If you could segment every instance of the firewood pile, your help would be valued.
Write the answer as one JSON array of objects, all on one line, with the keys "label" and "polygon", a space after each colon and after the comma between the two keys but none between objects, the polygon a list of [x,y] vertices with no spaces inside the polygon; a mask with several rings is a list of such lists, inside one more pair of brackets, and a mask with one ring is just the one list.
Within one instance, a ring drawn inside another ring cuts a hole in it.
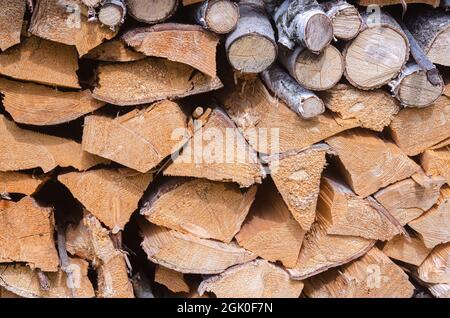
[{"label": "firewood pile", "polygon": [[240,0],[1,0],[0,21],[0,298],[17,297],[143,298],[166,297],[311,297],[450,297],[450,17],[450,1],[440,0]]}]

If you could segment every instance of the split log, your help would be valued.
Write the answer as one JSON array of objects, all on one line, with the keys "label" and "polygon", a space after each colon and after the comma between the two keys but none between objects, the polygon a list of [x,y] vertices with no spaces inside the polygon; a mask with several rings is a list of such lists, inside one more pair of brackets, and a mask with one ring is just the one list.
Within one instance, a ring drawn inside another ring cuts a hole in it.
[{"label": "split log", "polygon": [[94,48],[84,55],[83,54],[83,58],[96,60],[108,62],[128,62],[141,60],[147,57],[143,54],[135,51],[127,47],[123,41],[117,39],[113,39],[105,42]]},{"label": "split log", "polygon": [[165,24],[160,24],[150,27],[133,29],[125,33],[122,38],[127,44],[145,55],[166,58],[171,61],[183,63],[192,66],[212,78],[216,78],[216,47],[220,38],[196,25],[181,24],[173,23],[167,23]]},{"label": "split log", "polygon": [[35,82],[52,86],[58,86],[72,88],[80,88],[76,72],[78,68],[78,63],[76,50],[72,47],[49,41],[35,37],[31,37],[26,39],[20,44],[0,54],[0,74],[8,76],[16,79]]},{"label": "split log", "polygon": [[338,135],[328,138],[326,141],[338,155],[338,162],[347,183],[355,193],[362,197],[365,197],[374,193],[381,188],[408,177],[419,171],[420,167],[400,150],[394,143],[380,138],[368,131],[359,129],[346,131]]},{"label": "split log", "polygon": [[298,83],[306,88],[317,91],[320,91],[329,89],[338,83],[342,76],[344,71],[344,62],[341,54],[333,45],[328,45],[320,54],[316,54],[309,51],[302,47],[298,47],[292,50],[285,49],[280,51],[279,58],[280,61],[288,71],[292,77],[296,79]]},{"label": "split log", "polygon": [[20,43],[20,39],[22,27],[24,16],[26,9],[26,4],[25,0],[6,0],[2,2],[2,9],[0,13],[0,28],[2,31],[0,37],[0,50],[4,51],[9,48],[15,45]]},{"label": "split log", "polygon": [[115,233],[123,229],[128,222],[132,213],[137,209],[138,202],[151,181],[153,176],[149,173],[143,175],[127,169],[114,170],[100,169],[79,173],[74,172],[63,174],[58,176],[58,180],[68,188],[74,197],[82,203],[84,207]]},{"label": "split log", "polygon": [[104,0],[98,13],[98,20],[103,24],[109,27],[113,30],[118,26],[124,23],[125,18],[127,12],[125,4],[123,0]]},{"label": "split log", "polygon": [[407,298],[412,297],[414,290],[414,286],[409,282],[408,277],[401,268],[391,261],[389,258],[376,248],[374,248],[361,258],[339,268],[331,270],[319,275],[312,277],[305,281],[304,293],[311,298]]},{"label": "split log", "polygon": [[450,57],[446,54],[442,54],[446,49],[450,40],[450,17],[444,10],[434,10],[430,8],[424,8],[426,9],[408,12],[408,13],[405,17],[405,23],[408,28],[424,52],[432,63],[438,64],[446,66],[450,66]]},{"label": "split log", "polygon": [[419,278],[424,281],[428,283],[439,284],[450,284],[450,243],[440,245],[433,249],[433,250],[417,270]]},{"label": "split log", "polygon": [[296,263],[305,233],[298,223],[293,217],[283,200],[281,196],[274,187],[273,183],[268,180],[262,184],[258,192],[254,203],[251,208],[248,216],[236,238],[239,245],[265,259],[272,262],[280,261],[286,267],[293,267]]},{"label": "split log", "polygon": [[0,172],[0,197],[2,196],[4,197],[11,193],[18,193],[26,195],[30,195],[34,193],[41,185],[44,181],[41,177],[22,173],[12,172]]},{"label": "split log", "polygon": [[408,223],[409,226],[416,231],[424,242],[427,248],[433,248],[437,245],[443,243],[450,242],[450,187],[446,186],[441,189],[441,195],[435,206],[414,220]]},{"label": "split log", "polygon": [[171,291],[175,293],[179,293],[183,292],[188,294],[190,290],[189,286],[184,279],[183,273],[158,265],[157,265],[155,269],[155,282],[156,282],[165,286]]},{"label": "split log", "polygon": [[332,0],[321,3],[321,5],[326,13],[331,20],[333,28],[333,33],[336,38],[343,40],[350,40],[358,35],[362,27],[362,20],[360,15],[358,11],[355,6],[343,0]]},{"label": "split log", "polygon": [[183,148],[181,154],[177,156],[172,156],[173,162],[164,170],[164,174],[170,176],[182,176],[204,178],[215,181],[234,182],[238,183],[242,187],[248,187],[256,183],[261,183],[264,173],[261,165],[258,159],[256,151],[250,147],[233,122],[228,116],[225,111],[217,107],[211,113],[202,127],[195,131],[192,137]]},{"label": "split log", "polygon": [[0,263],[13,262],[25,262],[32,270],[36,268],[48,272],[54,272],[58,271],[59,258],[55,247],[54,234],[54,218],[52,209],[41,207],[32,197],[25,197],[16,203],[11,201],[2,201],[0,208],[0,231],[2,234],[0,238]]},{"label": "split log", "polygon": [[93,92],[93,97],[97,99],[105,101],[112,104],[122,106],[144,104],[168,98],[173,99],[206,92],[220,88],[223,86],[219,78],[211,78],[197,71],[190,66],[158,58],[149,57],[145,59],[132,62],[100,65],[97,71],[98,75],[98,83]]},{"label": "split log", "polygon": [[187,234],[183,234],[176,231],[157,226],[150,223],[143,219],[140,223],[141,233],[143,240],[141,246],[146,253],[149,260],[170,269],[183,273],[213,274],[222,272],[229,267],[247,262],[256,258],[255,254],[249,252],[233,243],[227,244],[211,240],[203,239]]},{"label": "split log", "polygon": [[34,125],[55,125],[71,121],[96,110],[105,105],[106,103],[93,99],[89,90],[74,92],[63,92],[41,85],[8,80],[4,78],[0,78],[0,92],[4,95],[3,102],[5,109],[13,118],[15,122],[20,123]]},{"label": "split log", "polygon": [[327,230],[327,234],[356,236],[370,239],[386,241],[398,234],[403,233],[403,229],[396,219],[390,215],[387,211],[370,197],[366,199],[361,198],[351,191],[349,187],[337,179],[330,177],[323,177],[321,183],[321,188],[317,205],[317,210],[331,225]]},{"label": "split log", "polygon": [[[42,290],[36,270],[32,270],[28,267],[24,265],[0,265],[0,286],[13,293],[22,297],[31,298],[71,298],[73,297],[69,282],[66,273],[61,270],[54,273],[46,273],[51,287],[46,291]],[[77,283],[73,284],[75,291],[75,297],[80,298],[91,298],[95,296],[93,287],[87,276],[88,268],[87,262],[79,259],[71,259],[70,267],[74,272],[77,278]]]},{"label": "split log", "polygon": [[325,111],[324,103],[311,91],[301,86],[279,66],[273,63],[270,67],[261,73],[261,78],[269,90],[273,92],[275,96],[281,98],[290,109],[304,119],[309,119],[321,114]]},{"label": "split log", "polygon": [[428,79],[426,71],[422,70],[418,64],[414,63],[408,63],[405,67],[398,76],[398,77],[389,83],[392,93],[396,99],[400,101],[403,106],[408,107],[424,107],[433,104],[442,94],[444,89],[442,77],[438,76],[437,78],[441,80],[437,86],[433,85]]},{"label": "split log", "polygon": [[437,7],[439,6],[439,1],[441,0],[357,0],[358,5],[363,6],[369,6],[373,4],[373,5],[386,6],[399,4],[403,4],[404,3],[405,5],[410,4],[414,4],[418,3],[427,4],[432,6],[436,8]]},{"label": "split log", "polygon": [[320,96],[324,102],[327,108],[336,113],[338,113],[340,118],[345,119],[357,119],[361,127],[370,129],[379,132],[383,131],[384,127],[388,126],[399,111],[400,107],[392,98],[388,93],[382,90],[362,91],[350,85],[344,84],[339,84],[328,90],[321,93]]},{"label": "split log", "polygon": [[225,43],[225,47],[228,59],[233,68],[245,73],[258,73],[264,70],[268,67],[276,60],[277,54],[277,47],[274,32],[271,24],[263,6],[262,2],[247,0],[241,0],[239,4],[240,17],[235,28],[228,36]]},{"label": "split log", "polygon": [[96,294],[97,298],[134,298],[133,288],[128,277],[127,266],[123,254],[121,253],[112,257],[98,268],[97,275],[98,290]]},{"label": "split log", "polygon": [[291,213],[295,219],[305,231],[309,230],[315,219],[316,211],[316,206],[320,188],[320,180],[322,172],[326,164],[326,159],[325,157],[327,148],[320,145],[310,147],[306,150],[283,154],[277,161],[269,161],[269,167],[272,179]]},{"label": "split log", "polygon": [[161,22],[169,18],[176,12],[178,5],[179,0],[127,0],[127,6],[129,10],[129,14],[138,21],[150,24]]},{"label": "split log", "polygon": [[430,147],[445,141],[447,143],[450,139],[450,97],[445,96],[441,96],[432,106],[420,109],[414,108],[405,109],[401,110],[391,123],[390,128],[392,136],[395,142],[404,152],[410,156],[418,155],[425,150]]},{"label": "split log", "polygon": [[[111,118],[99,115],[85,116],[82,145],[84,151],[106,158],[143,173],[147,172],[156,166],[165,158],[178,150],[192,136],[186,125],[188,119],[176,103],[166,100],[154,104],[147,108],[140,110],[136,109],[122,116]],[[184,135],[174,137],[174,132],[178,130],[184,131]],[[153,125],[156,123],[164,123],[164,125]]]},{"label": "split log", "polygon": [[441,176],[445,178],[447,184],[450,185],[450,147],[449,146],[434,150],[426,150],[421,156],[421,164],[426,174],[430,176]]},{"label": "split log", "polygon": [[383,253],[393,259],[417,266],[420,266],[429,254],[431,251],[431,249],[427,248],[424,244],[419,238],[415,237],[411,237],[407,238],[402,235],[398,235],[391,240],[386,243],[382,249]]},{"label": "split log", "polygon": [[311,229],[306,235],[295,266],[287,269],[292,279],[302,280],[320,273],[326,271],[331,268],[343,265],[363,255],[373,247],[376,241],[354,236],[332,235],[326,234],[331,225],[321,214],[318,214],[316,220]]},{"label": "split log", "polygon": [[255,197],[257,187],[253,186],[247,190],[241,191],[237,185],[232,183],[215,182],[203,179],[172,178],[155,188],[145,197],[140,212],[146,219],[152,223],[185,233],[189,233],[201,238],[218,240],[229,243],[240,229]]},{"label": "split log", "polygon": [[288,273],[280,267],[263,260],[259,259],[254,261],[240,265],[235,266],[226,270],[222,274],[205,279],[200,285],[198,289],[201,296],[206,292],[212,292],[220,298],[298,298],[303,288],[303,282],[299,281],[290,280]]},{"label": "split log", "polygon": [[81,145],[74,141],[19,128],[12,122],[2,115],[0,115],[0,171],[8,171],[23,170],[40,167],[45,173],[50,171],[58,166],[63,167],[73,167],[79,170],[86,170],[98,164],[107,162],[106,160],[82,151]]},{"label": "split log", "polygon": [[347,45],[343,53],[345,64],[345,75],[348,81],[353,85],[361,89],[368,90],[380,87],[396,77],[407,62],[409,55],[409,43],[406,36],[401,28],[393,18],[380,10],[374,13],[362,13],[362,17],[364,21],[364,25],[363,29],[355,39]]},{"label": "split log", "polygon": [[437,201],[440,195],[440,189],[443,183],[441,179],[431,178],[432,185],[429,187],[424,187],[420,185],[413,179],[409,178],[395,183],[379,191],[374,194],[375,199],[385,207],[391,215],[395,217],[399,221],[401,225],[405,225],[414,219],[418,217],[431,208]]},{"label": "split log", "polygon": [[194,17],[195,21],[203,27],[217,34],[227,34],[235,29],[240,15],[238,7],[235,3],[229,0],[207,0],[192,7],[192,14]]}]

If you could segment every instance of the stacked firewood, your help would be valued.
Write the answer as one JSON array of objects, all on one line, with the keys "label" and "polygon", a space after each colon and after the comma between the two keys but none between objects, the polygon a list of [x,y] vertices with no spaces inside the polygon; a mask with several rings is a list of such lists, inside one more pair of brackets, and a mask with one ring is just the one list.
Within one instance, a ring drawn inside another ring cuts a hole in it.
[{"label": "stacked firewood", "polygon": [[205,0],[1,0],[0,17],[0,297],[140,297],[450,297],[450,23],[449,0],[359,0],[355,3],[342,0]]}]

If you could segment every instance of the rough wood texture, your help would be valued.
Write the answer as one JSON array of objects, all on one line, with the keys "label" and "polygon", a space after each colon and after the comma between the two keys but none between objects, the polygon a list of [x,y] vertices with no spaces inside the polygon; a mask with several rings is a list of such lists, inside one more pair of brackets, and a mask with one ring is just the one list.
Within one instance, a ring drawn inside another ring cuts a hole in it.
[{"label": "rough wood texture", "polygon": [[194,25],[170,23],[160,24],[150,27],[133,29],[125,33],[122,38],[126,43],[137,51],[149,56],[161,57],[176,62],[187,64],[213,78],[216,78],[216,49],[219,39],[218,37],[199,26]]},{"label": "rough wood texture", "polygon": [[248,187],[255,183],[261,183],[263,176],[263,170],[256,153],[246,141],[227,114],[220,108],[215,108],[209,116],[202,127],[195,131],[193,136],[184,147],[180,155],[173,158],[173,162],[164,170],[164,174],[170,176],[184,176],[201,178],[205,178],[216,181],[235,182],[244,187]]},{"label": "rough wood texture", "polygon": [[[141,110],[136,109],[122,116],[112,118],[99,115],[87,116],[84,123],[82,147],[86,151],[114,161],[143,173],[147,172],[159,164],[164,158],[177,151],[187,141],[191,134],[187,127],[187,118],[176,103],[166,100],[154,104]],[[185,130],[184,135],[173,138],[174,130]],[[158,123],[164,123],[164,125],[154,125]]]},{"label": "rough wood texture", "polygon": [[98,83],[93,92],[93,97],[97,99],[105,101],[112,104],[122,106],[144,104],[168,98],[173,99],[206,92],[223,87],[219,78],[211,78],[187,65],[166,60],[159,58],[150,57],[145,59],[132,62],[100,65],[98,69]]},{"label": "rough wood texture", "polygon": [[357,3],[362,6],[368,6],[372,4],[373,4],[381,6],[386,6],[400,4],[404,3],[407,4],[414,4],[419,3],[431,5],[431,6],[435,7],[439,6],[439,4],[440,0],[357,0]]},{"label": "rough wood texture", "polygon": [[7,290],[2,287],[0,287],[0,298],[6,299],[21,298],[21,297]]},{"label": "rough wood texture", "polygon": [[137,208],[138,202],[151,181],[153,176],[149,173],[145,174],[140,174],[128,169],[113,170],[101,169],[78,173],[75,172],[63,174],[58,176],[58,180],[68,188],[75,198],[79,200],[86,208],[90,212],[115,233],[123,229],[128,222],[131,215]]},{"label": "rough wood texture", "polygon": [[143,240],[141,245],[148,257],[150,261],[171,269],[184,273],[213,274],[222,272],[229,267],[247,262],[256,258],[255,254],[249,252],[233,243],[227,244],[211,240],[198,238],[188,234],[184,234],[151,224],[143,219],[140,223],[141,233]]},{"label": "rough wood texture", "polygon": [[106,103],[93,99],[89,90],[85,90],[76,92],[64,92],[41,85],[11,81],[4,78],[0,78],[0,92],[4,95],[3,100],[3,105],[5,109],[13,118],[15,122],[20,123],[34,125],[54,125],[59,124],[73,120],[93,111],[105,105]]},{"label": "rough wood texture", "polygon": [[115,27],[119,26],[124,22],[127,12],[125,4],[125,0],[104,0],[100,9],[98,13],[98,19],[102,24],[107,26],[114,30],[115,30]]},{"label": "rough wood texture", "polygon": [[425,259],[431,251],[431,249],[427,248],[424,244],[419,238],[415,237],[406,238],[406,237],[402,235],[398,235],[391,240],[386,243],[382,249],[383,253],[393,259],[417,266],[420,266]]},{"label": "rough wood texture", "polygon": [[26,0],[3,0],[1,6],[2,4],[2,9],[0,13],[0,28],[2,31],[0,37],[0,50],[4,51],[10,47],[20,43],[20,39],[23,21],[24,16],[26,8]]},{"label": "rough wood texture", "polygon": [[450,243],[437,246],[429,255],[417,270],[419,278],[424,281],[428,283],[441,284],[450,284]]},{"label": "rough wood texture", "polygon": [[165,286],[170,290],[175,293],[179,293],[181,292],[188,293],[190,290],[189,286],[184,279],[183,273],[158,265],[157,265],[155,269],[155,282],[156,282]]},{"label": "rough wood texture", "polygon": [[12,172],[0,172],[0,197],[6,196],[10,193],[18,193],[26,195],[32,195],[44,181],[41,177],[22,173]]},{"label": "rough wood texture", "polygon": [[368,131],[357,129],[355,130],[347,131],[335,136],[328,138],[326,141],[338,155],[338,161],[347,183],[358,196],[365,197],[374,193],[381,188],[400,180],[404,179],[412,175],[421,168],[400,150],[394,143],[380,138]]},{"label": "rough wood texture", "polygon": [[134,295],[131,283],[128,277],[127,265],[123,254],[117,254],[112,257],[105,263],[100,266],[97,271],[98,289],[96,295],[99,298],[134,298]]},{"label": "rough wood texture", "polygon": [[450,98],[446,96],[441,96],[432,106],[420,109],[414,108],[405,109],[401,110],[391,123],[390,128],[392,137],[398,146],[407,154],[411,156],[418,155],[426,149],[439,143],[450,139]]},{"label": "rough wood texture", "polygon": [[381,132],[384,128],[389,125],[395,116],[399,112],[400,107],[392,98],[388,93],[382,90],[362,91],[348,84],[339,84],[334,87],[320,94],[327,108],[336,113],[343,119],[357,119],[361,127]]},{"label": "rough wood texture", "polygon": [[282,268],[264,260],[259,259],[254,261],[232,267],[219,275],[208,278],[203,281],[198,289],[201,296],[206,292],[211,292],[220,298],[298,298],[303,288],[303,282],[299,281],[290,280],[288,273]]},{"label": "rough wood texture", "polygon": [[59,258],[55,247],[54,234],[54,219],[52,209],[41,207],[32,197],[25,197],[16,203],[11,201],[0,200],[0,231],[2,234],[0,237],[0,263],[15,262],[23,262],[33,269],[36,268],[49,272],[55,272],[58,270]]},{"label": "rough wood texture", "polygon": [[338,269],[334,269],[309,279],[305,281],[304,293],[309,297],[314,298],[407,298],[412,297],[414,290],[414,286],[409,282],[408,277],[401,268],[392,262],[389,258],[376,248],[373,248],[364,256]]},{"label": "rough wood texture", "polygon": [[114,40],[107,41],[94,48],[82,57],[90,60],[91,59],[108,62],[128,62],[141,60],[147,57],[143,54],[135,51],[127,47],[125,43],[121,40],[117,39],[112,39]]},{"label": "rough wood texture", "polygon": [[305,232],[294,218],[288,209],[281,196],[274,188],[273,183],[268,180],[262,185],[250,210],[249,215],[238,234],[236,235],[236,239],[239,245],[263,258],[273,262],[280,261],[285,267],[293,267],[296,263]]},{"label": "rough wood texture", "polygon": [[57,86],[73,88],[79,88],[78,79],[76,72],[78,68],[78,63],[76,50],[72,47],[49,41],[35,37],[31,37],[26,39],[20,44],[0,54],[0,74],[24,81],[31,81],[52,86]]},{"label": "rough wood texture", "polygon": [[201,238],[218,240],[229,243],[240,229],[254,199],[257,190],[256,186],[241,191],[237,185],[232,183],[215,182],[203,179],[171,178],[149,193],[144,199],[144,203],[140,210],[141,214],[145,216],[147,220],[155,224],[184,233],[189,233]]},{"label": "rough wood texture", "polygon": [[445,178],[447,184],[450,185],[450,146],[433,150],[425,150],[421,156],[421,164],[426,174],[430,176],[441,176]]},{"label": "rough wood texture", "polygon": [[73,167],[79,170],[85,170],[98,164],[107,162],[106,160],[82,151],[81,145],[74,141],[19,128],[12,122],[2,115],[0,115],[0,171],[7,171],[24,170],[39,167],[45,172],[49,172],[58,166],[63,167]]},{"label": "rough wood texture", "polygon": [[192,8],[192,13],[196,22],[206,28],[218,34],[225,34],[234,30],[240,16],[237,4],[229,0],[206,0],[197,5]]},{"label": "rough wood texture", "polygon": [[[0,265],[0,285],[9,291],[22,297],[31,298],[73,298],[71,289],[68,286],[68,279],[66,274],[61,270],[54,273],[46,273],[50,286],[49,290],[45,291],[41,287],[36,270],[32,270],[28,267],[24,265]],[[75,293],[74,297],[79,298],[91,298],[95,296],[93,287],[87,276],[88,266],[87,262],[79,259],[70,259],[70,266],[79,280],[79,284],[74,284]]]},{"label": "rough wood texture", "polygon": [[333,33],[336,38],[344,40],[350,40],[357,36],[360,31],[362,27],[362,20],[360,15],[356,7],[343,0],[332,0],[321,3],[321,5],[324,9],[326,13],[332,21],[333,29]]},{"label": "rough wood texture", "polygon": [[179,0],[127,0],[127,6],[129,10],[129,14],[138,21],[151,24],[164,21],[172,16],[175,12],[178,6]]}]

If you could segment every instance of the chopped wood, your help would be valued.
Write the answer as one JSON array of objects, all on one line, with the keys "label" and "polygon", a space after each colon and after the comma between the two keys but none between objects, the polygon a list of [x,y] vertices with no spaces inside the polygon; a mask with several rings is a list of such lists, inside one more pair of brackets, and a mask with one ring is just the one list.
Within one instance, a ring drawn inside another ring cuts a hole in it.
[{"label": "chopped wood", "polygon": [[419,238],[415,237],[410,237],[408,238],[402,235],[398,235],[386,243],[382,249],[383,253],[393,259],[417,266],[420,266],[429,254],[431,251],[431,249],[427,248],[424,244]]},{"label": "chopped wood", "polygon": [[206,92],[220,88],[223,86],[219,78],[212,78],[197,71],[190,66],[160,58],[149,57],[142,60],[124,63],[106,64],[99,65],[98,71],[98,83],[93,92],[93,97],[100,100],[116,105],[122,106],[144,104],[168,98],[173,99]]},{"label": "chopped wood", "polygon": [[[165,158],[178,150],[189,138],[191,134],[187,127],[187,119],[177,103],[166,100],[154,104],[141,110],[136,109],[122,116],[112,118],[99,115],[86,116],[84,123],[82,146],[84,151],[106,158],[143,173],[147,172],[156,166]],[[179,130],[184,131],[183,135],[174,137],[174,132]],[[155,123],[166,123],[163,125],[155,125]]]},{"label": "chopped wood", "polygon": [[26,10],[26,4],[25,0],[3,0],[2,3],[2,9],[0,13],[0,28],[2,32],[0,36],[0,50],[4,51],[9,48],[15,45],[20,43],[20,39],[24,15]]},{"label": "chopped wood", "polygon": [[357,36],[360,31],[362,27],[362,20],[357,8],[353,5],[343,0],[332,0],[321,3],[321,5],[331,20],[333,28],[333,33],[336,38],[344,40],[350,40]]},{"label": "chopped wood", "polygon": [[146,219],[152,223],[185,233],[189,233],[201,238],[219,240],[229,244],[240,229],[242,224],[248,213],[255,196],[257,188],[253,186],[248,189],[239,189],[238,185],[233,183],[215,182],[204,179],[172,178],[166,181],[157,188],[151,189],[150,193],[144,197],[140,212]]},{"label": "chopped wood", "polygon": [[202,0],[182,0],[183,7],[184,6],[185,6],[198,3],[204,1]]},{"label": "chopped wood", "polygon": [[91,50],[87,54],[83,55],[83,58],[96,60],[108,62],[128,62],[141,60],[147,57],[143,54],[135,51],[127,47],[125,43],[121,40],[117,39],[113,39],[102,43]]},{"label": "chopped wood", "polygon": [[205,279],[198,288],[201,296],[206,292],[211,292],[220,298],[298,298],[303,288],[303,282],[299,281],[290,280],[288,273],[283,268],[260,259],[240,265],[237,265],[216,276]]},{"label": "chopped wood", "polygon": [[96,294],[98,298],[134,298],[134,294],[132,286],[128,276],[127,267],[123,253],[119,253],[109,259],[107,262],[100,265],[97,272],[98,290]]},{"label": "chopped wood", "polygon": [[84,207],[115,233],[123,229],[128,222],[132,213],[137,209],[139,201],[152,179],[152,173],[140,174],[128,169],[98,169],[79,173],[74,172],[63,174],[58,176],[58,180],[68,188],[74,197],[82,203]]},{"label": "chopped wood", "polygon": [[264,182],[257,195],[255,201],[250,210],[249,215],[236,237],[238,244],[248,250],[263,258],[273,262],[279,261],[286,267],[293,267],[296,263],[302,243],[305,231],[293,217],[280,194],[276,190],[272,182]]},{"label": "chopped wood", "polygon": [[428,283],[441,284],[450,284],[450,243],[440,245],[433,249],[433,250],[417,270],[419,278],[424,281]]},{"label": "chopped wood", "polygon": [[0,172],[0,196],[4,196],[13,193],[18,193],[26,195],[30,195],[34,193],[41,185],[44,181],[42,177],[27,174],[23,173],[13,172]]},{"label": "chopped wood", "polygon": [[0,287],[0,298],[10,298],[8,299],[17,298],[21,298],[21,297],[7,290],[2,287]]},{"label": "chopped wood", "polygon": [[129,14],[138,21],[151,24],[157,23],[166,20],[172,16],[175,12],[178,6],[179,0],[127,0],[127,6],[129,10]]},{"label": "chopped wood", "polygon": [[141,233],[143,240],[141,246],[146,253],[149,260],[170,269],[183,273],[213,274],[222,272],[229,267],[256,259],[256,255],[232,243],[227,244],[211,240],[203,239],[187,234],[183,234],[179,232],[154,225],[143,219],[140,223]]},{"label": "chopped wood", "polygon": [[189,293],[190,290],[189,286],[184,279],[183,273],[158,265],[157,265],[155,269],[155,282],[156,282],[165,286],[174,293],[178,293],[182,292]]},{"label": "chopped wood", "polygon": [[218,34],[227,34],[235,29],[240,16],[237,4],[229,0],[207,0],[200,3],[192,8],[192,13],[196,22],[206,28]]},{"label": "chopped wood", "polygon": [[98,15],[98,20],[103,24],[109,27],[113,30],[119,25],[124,23],[125,17],[127,12],[124,0],[103,0]]},{"label": "chopped wood", "polygon": [[421,156],[421,163],[422,167],[427,175],[432,176],[441,176],[445,178],[447,184],[450,185],[450,146],[445,147],[433,150],[429,149],[424,151]]}]

